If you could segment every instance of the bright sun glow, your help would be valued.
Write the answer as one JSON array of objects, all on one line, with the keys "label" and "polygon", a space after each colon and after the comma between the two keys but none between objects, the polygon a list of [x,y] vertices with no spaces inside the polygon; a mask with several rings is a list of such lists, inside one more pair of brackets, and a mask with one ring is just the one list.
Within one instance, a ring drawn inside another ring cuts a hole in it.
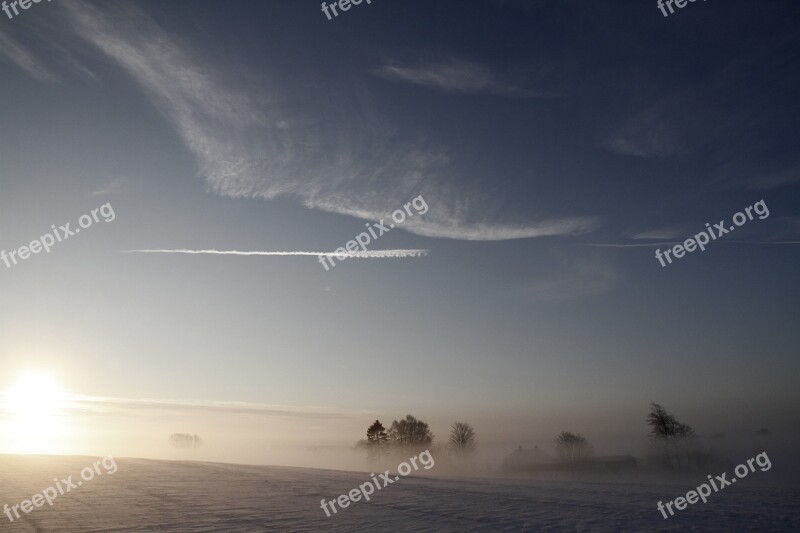
[{"label": "bright sun glow", "polygon": [[29,372],[22,375],[3,395],[3,406],[5,413],[5,426],[3,431],[6,437],[5,450],[12,453],[57,453],[61,451],[65,431],[66,397],[53,375],[43,372]]},{"label": "bright sun glow", "polygon": [[62,407],[63,395],[59,389],[53,376],[47,374],[29,373],[22,376],[8,391],[7,404],[10,414],[28,417],[47,416],[55,414]]}]

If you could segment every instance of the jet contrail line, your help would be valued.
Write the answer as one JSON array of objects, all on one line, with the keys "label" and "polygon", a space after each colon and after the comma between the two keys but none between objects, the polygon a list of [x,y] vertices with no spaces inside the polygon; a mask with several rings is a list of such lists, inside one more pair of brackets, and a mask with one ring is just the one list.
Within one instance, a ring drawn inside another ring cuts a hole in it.
[{"label": "jet contrail line", "polygon": [[[332,252],[290,251],[253,251],[219,250],[210,249],[202,250],[178,249],[141,249],[139,250],[126,250],[121,253],[179,254],[200,255],[222,255],[245,256],[311,256],[318,257],[323,256],[328,257],[339,258],[343,255]],[[344,253],[344,258],[405,258],[426,256],[430,250],[424,249],[394,249],[392,250],[373,250],[349,252]]]}]

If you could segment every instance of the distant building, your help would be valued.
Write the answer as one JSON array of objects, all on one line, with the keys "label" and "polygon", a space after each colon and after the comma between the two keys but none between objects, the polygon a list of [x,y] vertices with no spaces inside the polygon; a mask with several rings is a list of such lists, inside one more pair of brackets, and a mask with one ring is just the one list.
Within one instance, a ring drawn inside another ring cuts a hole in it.
[{"label": "distant building", "polygon": [[557,465],[557,460],[537,447],[536,445],[533,449],[524,449],[520,446],[505,458],[501,466],[502,470],[509,472],[538,470],[542,467],[546,467],[550,465]]}]

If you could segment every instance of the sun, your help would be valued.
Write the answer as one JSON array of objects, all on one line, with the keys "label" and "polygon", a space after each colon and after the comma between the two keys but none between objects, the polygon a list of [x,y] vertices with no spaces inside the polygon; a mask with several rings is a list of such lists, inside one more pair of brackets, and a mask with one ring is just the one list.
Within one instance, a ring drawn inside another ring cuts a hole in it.
[{"label": "sun", "polygon": [[5,447],[8,453],[59,453],[63,441],[67,401],[66,396],[53,374],[40,371],[29,371],[20,375],[14,384],[4,392],[2,405],[5,417]]},{"label": "sun", "polygon": [[30,417],[49,416],[55,414],[63,405],[63,394],[54,377],[50,374],[28,372],[19,377],[16,383],[10,387],[7,393],[7,408],[10,414],[14,416]]}]

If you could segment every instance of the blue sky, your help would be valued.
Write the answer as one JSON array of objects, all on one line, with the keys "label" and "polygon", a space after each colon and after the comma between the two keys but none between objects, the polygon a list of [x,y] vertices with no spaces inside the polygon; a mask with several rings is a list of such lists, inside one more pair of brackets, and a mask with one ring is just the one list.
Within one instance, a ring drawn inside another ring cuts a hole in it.
[{"label": "blue sky", "polygon": [[[0,241],[0,249],[11,250],[109,201],[117,217],[1,273],[0,355],[9,379],[26,366],[54,368],[67,388],[81,394],[114,398],[246,403],[346,413],[358,433],[373,417],[398,418],[409,412],[437,421],[471,418],[493,438],[535,439],[568,422],[587,433],[639,423],[652,400],[686,415],[700,433],[784,425],[787,405],[796,405],[800,161],[796,151],[800,49],[796,24],[800,9],[793,1],[697,2],[664,19],[653,2],[491,1],[470,3],[372,0],[327,21],[317,2],[163,1],[38,3],[11,20],[0,16]],[[347,260],[326,272],[314,258],[122,253],[142,249],[330,252],[420,194],[430,209],[371,244],[371,250],[428,250],[426,257]],[[680,242],[762,199],[771,212],[662,269],[653,251]]]}]

